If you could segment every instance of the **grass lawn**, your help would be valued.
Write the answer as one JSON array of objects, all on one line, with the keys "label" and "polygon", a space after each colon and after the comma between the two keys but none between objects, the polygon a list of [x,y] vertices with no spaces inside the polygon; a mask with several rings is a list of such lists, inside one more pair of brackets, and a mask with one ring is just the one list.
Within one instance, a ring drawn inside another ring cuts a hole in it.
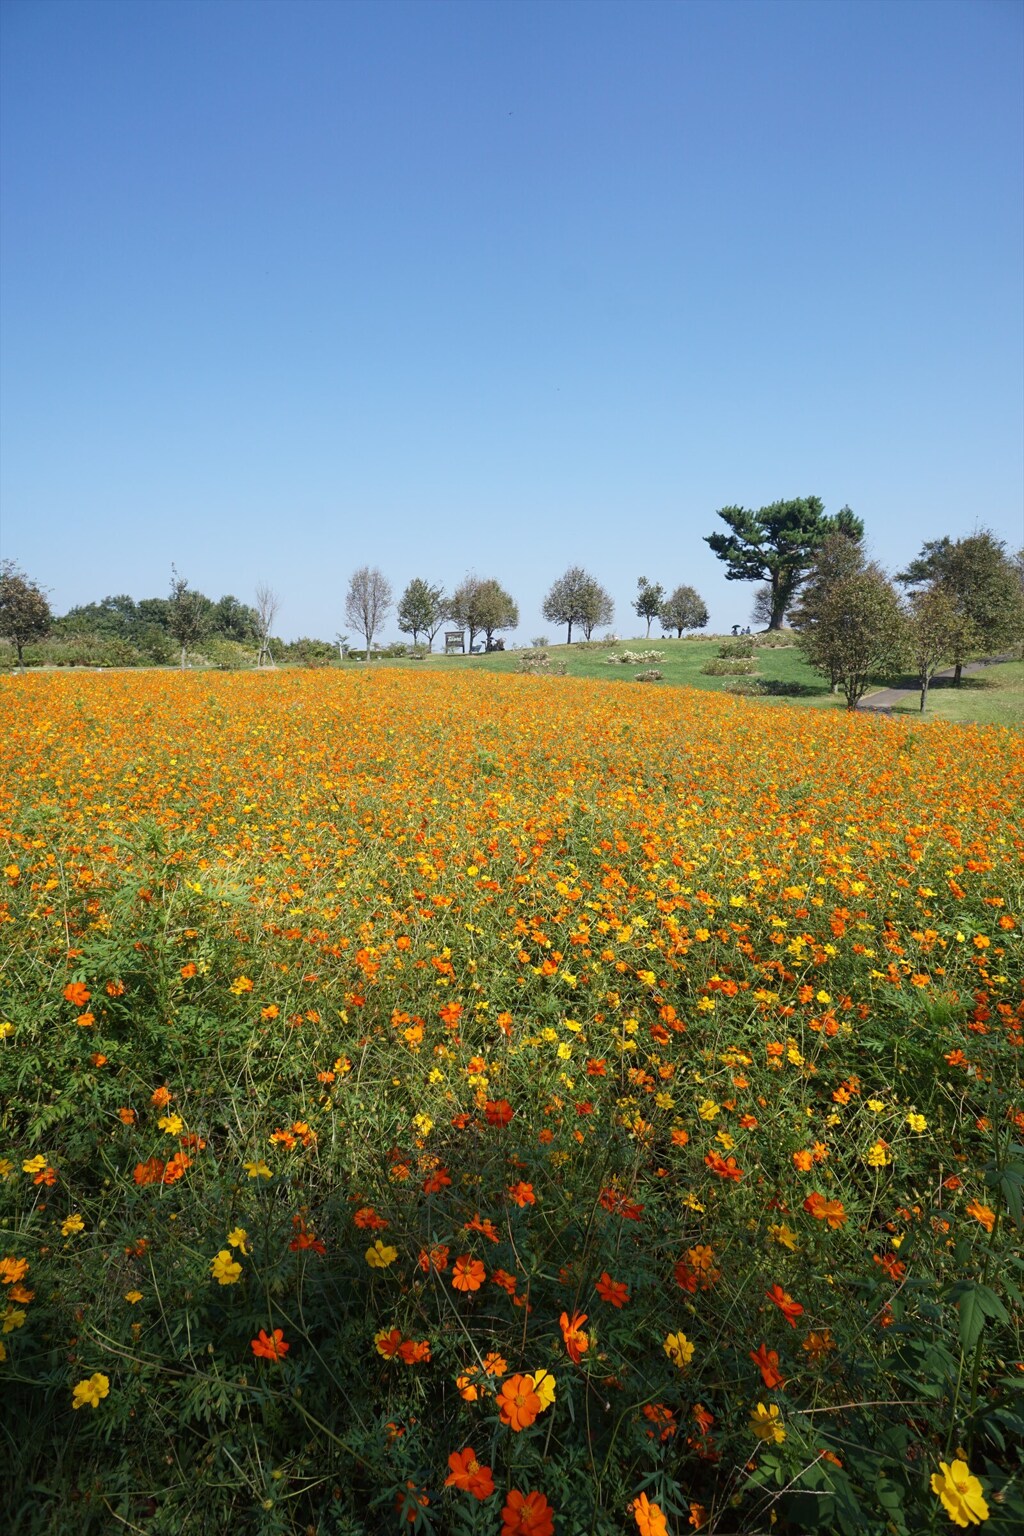
[{"label": "grass lawn", "polygon": [[[959,687],[954,687],[951,679],[938,679],[930,686],[924,719],[1016,727],[1024,726],[1024,661],[1016,661],[992,666],[979,673],[964,676]],[[894,708],[894,713],[921,718],[916,697],[912,701]]]}]

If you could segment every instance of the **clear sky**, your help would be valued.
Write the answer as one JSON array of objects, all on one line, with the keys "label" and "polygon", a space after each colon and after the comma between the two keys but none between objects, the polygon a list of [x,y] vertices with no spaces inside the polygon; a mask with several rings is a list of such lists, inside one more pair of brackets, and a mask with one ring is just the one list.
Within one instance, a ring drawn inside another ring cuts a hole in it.
[{"label": "clear sky", "polygon": [[344,590],[356,566],[379,565],[399,593],[413,575],[454,586],[467,571],[500,579],[521,604],[520,640],[555,630],[539,616],[544,592],[569,563],[584,564],[614,595],[619,633],[643,632],[629,607],[637,577],[698,586],[717,630],[749,620],[751,585],[729,582],[701,536],[721,528],[716,508],[812,494],[862,515],[874,556],[895,570],[928,538],[988,526],[1014,546],[1023,541],[1022,163],[1024,8],[1017,0],[625,0],[2,0],[0,552],[49,589],[55,612],[110,594],[165,595],[174,562],[195,588],[250,600],[260,579],[278,589],[282,636],[344,632]]}]

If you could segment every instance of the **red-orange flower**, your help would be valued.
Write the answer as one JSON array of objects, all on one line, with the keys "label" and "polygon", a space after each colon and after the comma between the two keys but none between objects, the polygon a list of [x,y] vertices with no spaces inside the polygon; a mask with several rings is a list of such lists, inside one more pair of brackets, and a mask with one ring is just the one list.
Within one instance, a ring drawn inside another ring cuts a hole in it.
[{"label": "red-orange flower", "polygon": [[554,1512],[543,1493],[536,1491],[524,1493],[512,1488],[508,1494],[502,1512],[502,1536],[554,1536]]},{"label": "red-orange flower", "polygon": [[762,1342],[758,1350],[749,1352],[749,1357],[758,1367],[765,1385],[769,1390],[784,1386],[785,1378],[779,1368],[779,1357],[776,1351],[768,1349],[766,1343]]},{"label": "red-orange flower", "polygon": [[404,1341],[402,1333],[396,1326],[388,1330],[380,1330],[375,1336],[374,1341],[377,1352],[385,1359],[394,1358],[399,1352]]},{"label": "red-orange flower", "polygon": [[532,1183],[520,1181],[508,1187],[508,1194],[511,1200],[521,1208],[535,1204],[536,1199]]},{"label": "red-orange flower", "polygon": [[776,1283],[766,1293],[767,1298],[775,1304],[791,1326],[795,1328],[797,1318],[803,1314],[804,1308],[791,1297],[781,1286]]},{"label": "red-orange flower", "polygon": [[708,1152],[704,1159],[705,1163],[711,1171],[727,1181],[739,1182],[743,1175],[743,1170],[738,1166],[734,1156],[724,1158],[713,1150]]},{"label": "red-orange flower", "polygon": [[412,1365],[429,1362],[431,1358],[431,1347],[428,1340],[417,1341],[410,1339],[405,1339],[400,1345],[398,1351],[399,1356],[405,1364]]},{"label": "red-orange flower", "polygon": [[64,999],[81,1009],[90,1000],[91,992],[83,982],[72,982],[65,987],[63,993]]},{"label": "red-orange flower", "polygon": [[516,1373],[503,1384],[497,1399],[501,1421],[516,1431],[521,1431],[534,1423],[543,1406],[540,1398],[534,1389],[532,1377]]},{"label": "red-orange flower", "polygon": [[419,1267],[423,1272],[428,1273],[432,1270],[439,1273],[443,1272],[447,1267],[449,1255],[448,1245],[440,1244],[427,1249],[420,1250],[417,1261]]},{"label": "red-orange flower", "polygon": [[437,1193],[447,1186],[451,1185],[452,1181],[446,1169],[440,1167],[435,1169],[424,1181],[422,1187],[424,1193],[429,1194]]},{"label": "red-orange flower", "polygon": [[486,1101],[484,1108],[488,1123],[493,1127],[503,1127],[508,1125],[513,1117],[515,1111],[507,1099],[503,1099]]},{"label": "red-orange flower", "polygon": [[453,1287],[463,1292],[476,1291],[483,1283],[486,1276],[485,1268],[482,1262],[467,1254],[456,1259],[453,1268],[452,1282]]},{"label": "red-orange flower", "polygon": [[284,1338],[282,1329],[276,1327],[268,1337],[265,1330],[261,1329],[257,1338],[251,1341],[251,1346],[254,1356],[274,1361],[281,1360],[289,1349],[290,1345]]},{"label": "red-orange flower", "polygon": [[494,1484],[492,1470],[480,1464],[472,1447],[467,1447],[460,1452],[454,1452],[448,1456],[448,1463],[451,1470],[445,1481],[445,1487],[454,1487],[470,1494],[482,1502],[494,1493]]},{"label": "red-orange flower", "polygon": [[590,1341],[588,1334],[581,1327],[587,1320],[587,1314],[573,1313],[571,1319],[564,1311],[560,1317],[560,1324],[566,1349],[573,1363],[579,1363],[583,1353],[589,1349]]},{"label": "red-orange flower", "polygon": [[595,1285],[596,1292],[602,1300],[620,1310],[630,1300],[628,1286],[625,1282],[614,1281],[606,1270],[601,1275]]}]

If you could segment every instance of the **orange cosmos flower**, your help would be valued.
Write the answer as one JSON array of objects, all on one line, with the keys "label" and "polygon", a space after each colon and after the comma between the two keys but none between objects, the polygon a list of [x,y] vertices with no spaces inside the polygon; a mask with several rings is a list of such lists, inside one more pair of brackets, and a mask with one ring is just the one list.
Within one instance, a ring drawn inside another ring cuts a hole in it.
[{"label": "orange cosmos flower", "polygon": [[574,1313],[571,1318],[564,1311],[560,1317],[560,1324],[566,1349],[573,1363],[579,1363],[582,1355],[590,1348],[590,1336],[581,1327],[587,1320],[587,1314]]},{"label": "orange cosmos flower", "polygon": [[78,1008],[83,1008],[90,998],[92,993],[83,982],[72,982],[65,987],[63,993],[64,998]]},{"label": "orange cosmos flower", "polygon": [[532,1377],[515,1373],[503,1384],[497,1399],[501,1421],[518,1432],[532,1425],[542,1410],[541,1399],[534,1389]]},{"label": "orange cosmos flower", "polygon": [[452,1285],[458,1290],[465,1292],[478,1290],[486,1277],[486,1272],[483,1263],[467,1254],[457,1258],[453,1266]]},{"label": "orange cosmos flower", "polygon": [[803,1203],[804,1210],[819,1220],[826,1221],[830,1229],[835,1230],[841,1228],[848,1219],[841,1201],[827,1199],[819,1193],[814,1192],[807,1197]]},{"label": "orange cosmos flower", "polygon": [[419,1267],[424,1273],[428,1273],[432,1270],[440,1274],[448,1267],[449,1247],[443,1244],[420,1250],[417,1261]]},{"label": "orange cosmos flower", "polygon": [[599,1278],[595,1285],[596,1292],[602,1300],[620,1310],[630,1299],[627,1283],[615,1281],[605,1270]]},{"label": "orange cosmos flower", "polygon": [[658,1504],[649,1501],[646,1494],[642,1493],[630,1506],[638,1528],[639,1536],[669,1536],[666,1517]]},{"label": "orange cosmos flower", "polygon": [[781,1286],[776,1283],[766,1293],[767,1298],[777,1307],[792,1327],[796,1327],[796,1319],[803,1314],[804,1308],[791,1297]]},{"label": "orange cosmos flower", "polygon": [[432,1357],[430,1344],[428,1340],[417,1341],[410,1339],[403,1341],[399,1348],[398,1353],[403,1362],[408,1365],[414,1365],[420,1363],[429,1363]]},{"label": "orange cosmos flower", "polygon": [[751,1351],[748,1356],[759,1368],[765,1386],[770,1390],[784,1386],[785,1379],[779,1368],[779,1357],[777,1352],[769,1349],[764,1341],[757,1351]]},{"label": "orange cosmos flower", "polygon": [[257,1338],[251,1341],[251,1346],[254,1356],[274,1361],[278,1361],[282,1359],[291,1346],[284,1338],[282,1329],[276,1328],[269,1337],[264,1329],[260,1330]]},{"label": "orange cosmos flower", "polygon": [[967,1213],[981,1224],[988,1233],[992,1231],[995,1224],[995,1211],[974,1199],[966,1208]]},{"label": "orange cosmos flower", "polygon": [[512,1488],[508,1493],[502,1512],[502,1536],[554,1536],[554,1512],[543,1493],[536,1491],[524,1493]]},{"label": "orange cosmos flower", "polygon": [[448,1463],[451,1470],[449,1475],[445,1480],[445,1487],[454,1487],[470,1494],[482,1502],[494,1493],[493,1470],[480,1464],[472,1447],[467,1447],[460,1452],[454,1452],[448,1456]]},{"label": "orange cosmos flower", "polygon": [[446,1169],[438,1167],[422,1182],[423,1193],[430,1194],[438,1193],[444,1188],[451,1185],[452,1181]]},{"label": "orange cosmos flower", "polygon": [[521,1208],[535,1204],[536,1199],[532,1183],[520,1181],[508,1187],[508,1194],[511,1200]]},{"label": "orange cosmos flower", "polygon": [[724,1158],[712,1149],[705,1157],[704,1161],[711,1171],[727,1181],[739,1182],[743,1175],[743,1171],[738,1165],[734,1156]]}]

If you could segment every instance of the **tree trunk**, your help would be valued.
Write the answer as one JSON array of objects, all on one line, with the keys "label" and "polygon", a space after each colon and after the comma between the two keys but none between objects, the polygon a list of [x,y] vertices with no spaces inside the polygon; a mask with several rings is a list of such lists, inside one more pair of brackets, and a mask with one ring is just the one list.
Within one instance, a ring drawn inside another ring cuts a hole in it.
[{"label": "tree trunk", "polygon": [[958,660],[955,665],[954,680],[954,686],[960,686],[961,682],[963,662]]},{"label": "tree trunk", "polygon": [[924,713],[926,708],[926,704],[930,678],[926,674],[920,678],[920,712]]},{"label": "tree trunk", "polygon": [[652,620],[649,615],[646,620],[646,637],[649,638],[651,624]]},{"label": "tree trunk", "polygon": [[571,644],[572,626],[572,620],[570,619],[567,625],[567,644]]},{"label": "tree trunk", "polygon": [[187,648],[185,644],[183,644],[181,650],[181,655],[180,670],[186,670]]}]

